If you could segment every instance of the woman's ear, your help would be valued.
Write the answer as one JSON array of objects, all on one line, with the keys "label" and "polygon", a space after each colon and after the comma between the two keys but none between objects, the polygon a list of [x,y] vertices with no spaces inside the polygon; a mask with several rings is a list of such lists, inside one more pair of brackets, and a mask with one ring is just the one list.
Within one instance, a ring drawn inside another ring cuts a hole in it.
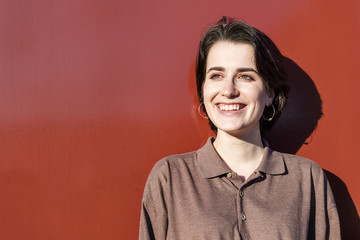
[{"label": "woman's ear", "polygon": [[271,106],[273,103],[274,95],[273,91],[272,91],[268,92],[268,93],[266,101],[266,106]]}]

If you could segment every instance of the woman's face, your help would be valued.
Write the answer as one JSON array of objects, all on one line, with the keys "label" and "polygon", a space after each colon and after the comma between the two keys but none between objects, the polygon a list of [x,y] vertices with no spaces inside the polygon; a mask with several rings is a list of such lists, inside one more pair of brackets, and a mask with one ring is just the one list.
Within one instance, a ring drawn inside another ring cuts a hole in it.
[{"label": "woman's face", "polygon": [[208,116],[217,128],[218,132],[221,131],[227,132],[233,135],[254,134],[259,133],[259,121],[263,113],[265,105],[270,106],[273,99],[267,92],[264,83],[257,70],[255,63],[254,49],[251,45],[240,43],[233,43],[225,41],[219,41],[212,46],[207,57],[206,75],[203,90],[204,103]]}]

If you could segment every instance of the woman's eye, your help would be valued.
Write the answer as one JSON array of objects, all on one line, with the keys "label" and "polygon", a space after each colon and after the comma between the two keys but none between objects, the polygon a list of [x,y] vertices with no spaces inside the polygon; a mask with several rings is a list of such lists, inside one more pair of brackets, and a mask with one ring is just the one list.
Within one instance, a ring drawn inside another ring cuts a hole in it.
[{"label": "woman's eye", "polygon": [[210,79],[214,80],[218,80],[222,78],[222,76],[218,74],[214,74],[210,76]]},{"label": "woman's eye", "polygon": [[239,76],[240,79],[251,81],[249,80],[254,80],[254,78],[248,75],[244,74],[240,75]]}]

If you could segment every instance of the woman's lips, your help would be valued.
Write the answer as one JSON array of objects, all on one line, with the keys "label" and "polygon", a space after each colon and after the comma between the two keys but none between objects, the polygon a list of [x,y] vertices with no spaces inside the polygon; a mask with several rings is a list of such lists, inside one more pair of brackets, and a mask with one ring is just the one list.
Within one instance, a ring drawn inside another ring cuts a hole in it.
[{"label": "woman's lips", "polygon": [[239,111],[245,107],[246,107],[246,104],[236,103],[219,103],[215,105],[217,106],[217,107],[220,111],[225,112],[235,112]]}]

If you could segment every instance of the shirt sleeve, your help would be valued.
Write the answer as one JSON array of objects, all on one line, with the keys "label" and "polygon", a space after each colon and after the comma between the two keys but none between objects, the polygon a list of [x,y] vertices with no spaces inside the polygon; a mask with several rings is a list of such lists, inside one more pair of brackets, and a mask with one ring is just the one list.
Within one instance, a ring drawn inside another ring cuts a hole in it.
[{"label": "shirt sleeve", "polygon": [[167,226],[167,219],[166,215],[161,209],[157,210],[152,204],[145,201],[143,201],[142,205],[140,221],[140,225],[139,238],[141,240],[165,240],[166,238]]},{"label": "shirt sleeve", "polygon": [[336,208],[332,208],[334,209],[329,210],[329,221],[330,219],[329,227],[330,225],[329,238],[331,240],[336,240],[341,239],[341,235],[339,218],[338,213]]},{"label": "shirt sleeve", "polygon": [[323,170],[320,168],[318,169],[313,169],[318,173],[314,176],[315,198],[315,223],[316,239],[322,239],[337,240],[341,239],[340,222],[338,213],[332,191],[329,183]]},{"label": "shirt sleeve", "polygon": [[166,192],[167,181],[166,166],[158,166],[161,164],[157,164],[151,172],[148,178],[144,191],[142,202],[142,206],[140,219],[139,240],[152,240],[154,239],[159,240],[165,240],[167,235],[168,221],[165,198]]}]

